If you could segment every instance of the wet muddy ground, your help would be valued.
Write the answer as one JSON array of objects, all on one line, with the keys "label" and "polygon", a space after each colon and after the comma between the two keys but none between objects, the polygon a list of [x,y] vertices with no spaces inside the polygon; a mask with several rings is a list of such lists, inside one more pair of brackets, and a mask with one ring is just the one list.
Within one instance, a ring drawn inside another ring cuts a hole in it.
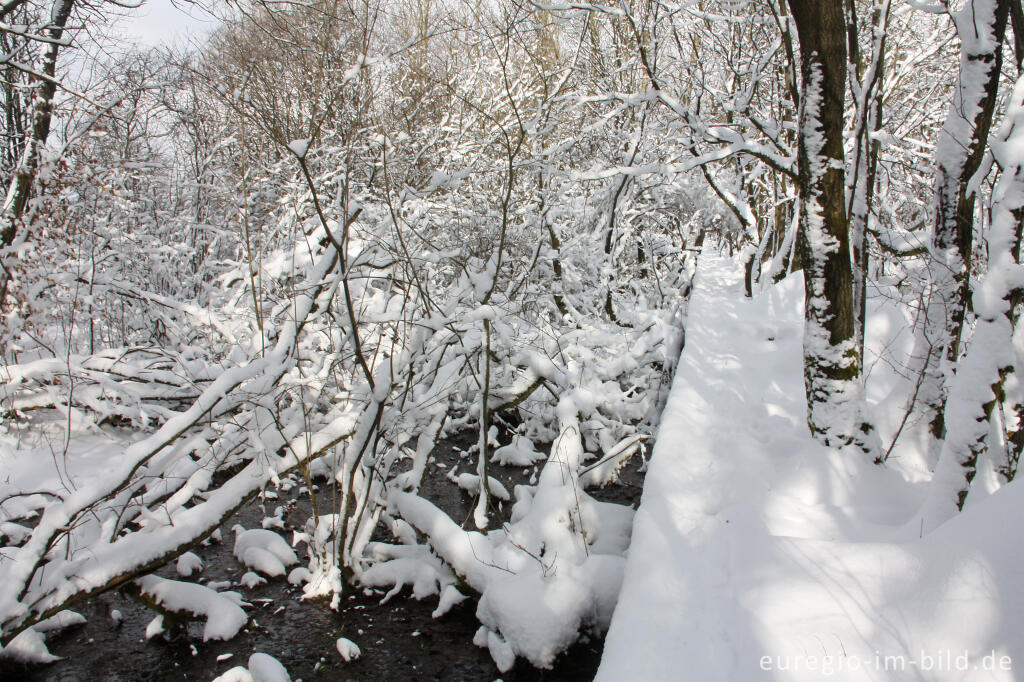
[{"label": "wet muddy ground", "polygon": [[[203,642],[201,621],[146,641],[145,630],[155,613],[118,592],[105,593],[78,609],[88,622],[48,637],[50,651],[64,660],[41,666],[26,666],[0,660],[0,680],[90,682],[162,680],[209,680],[246,661],[251,653],[262,650],[280,660],[295,680],[591,680],[599,664],[603,640],[581,641],[560,657],[552,670],[537,670],[521,659],[507,674],[498,673],[487,651],[471,644],[479,624],[475,616],[476,600],[468,599],[437,620],[431,617],[437,597],[418,602],[405,594],[381,605],[382,593],[350,588],[338,611],[332,611],[326,601],[301,600],[302,591],[279,578],[251,589],[232,584],[250,604],[248,626],[232,640]],[[206,565],[198,581],[238,581],[246,570],[232,555],[234,523],[253,529],[280,504],[286,508],[284,536],[290,540],[292,529],[301,529],[310,512],[308,495],[298,495],[299,485],[290,493],[243,510],[222,528],[223,541],[195,549]],[[457,522],[469,517],[473,500],[444,476],[453,469],[472,471],[474,458],[465,454],[475,437],[461,433],[439,444],[420,492],[443,508]],[[642,486],[641,457],[636,454],[623,470],[618,483],[590,493],[597,499],[637,506]],[[511,491],[515,484],[528,482],[534,470],[490,465],[490,473]],[[346,664],[334,648],[338,637],[346,637],[361,647],[362,657]],[[178,578],[172,564],[158,572],[166,577]],[[115,611],[120,613],[119,623],[110,615]],[[504,510],[495,510],[495,526],[499,516]]]}]

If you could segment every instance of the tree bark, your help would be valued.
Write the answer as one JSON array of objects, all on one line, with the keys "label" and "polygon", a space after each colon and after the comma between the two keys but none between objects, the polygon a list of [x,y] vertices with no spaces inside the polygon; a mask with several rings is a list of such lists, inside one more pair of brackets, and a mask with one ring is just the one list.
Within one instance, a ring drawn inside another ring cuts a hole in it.
[{"label": "tree bark", "polygon": [[857,430],[860,396],[859,377],[861,365],[856,342],[849,226],[845,203],[845,180],[843,130],[847,67],[846,29],[843,0],[788,0],[800,43],[802,92],[799,123],[798,164],[801,209],[799,242],[805,273],[805,297],[804,365],[808,428],[817,439],[830,447],[853,443]]},{"label": "tree bark", "polygon": [[[31,127],[20,161],[12,176],[0,218],[0,258],[4,251],[14,243],[18,224],[23,214],[38,171],[41,150],[49,135],[51,125],[53,101],[56,91],[56,65],[62,37],[74,5],[74,0],[55,0],[51,10],[51,22],[44,34],[53,41],[46,44],[37,70],[44,76],[38,80],[30,111]],[[2,310],[12,276],[7,263],[0,262],[0,310]]]},{"label": "tree bark", "polygon": [[1017,71],[1017,75],[1020,76],[1024,65],[1024,7],[1021,3],[1021,0],[1010,0],[1010,13],[1011,21],[1014,37],[1014,53]]},{"label": "tree bark", "polygon": [[[963,508],[982,457],[991,457],[990,462],[1009,480],[1014,476],[1019,455],[1013,434],[1007,434],[1006,443],[990,442],[990,434],[1005,423],[1000,417],[1000,410],[1008,410],[1014,418],[1020,407],[1019,377],[1011,379],[1019,367],[1019,355],[1014,348],[1014,340],[1020,332],[1018,308],[1023,292],[1021,284],[1021,239],[1024,216],[1024,156],[1021,145],[1024,140],[1024,79],[1018,79],[1011,98],[999,143],[992,144],[992,153],[1003,172],[993,191],[990,226],[987,232],[988,267],[974,300],[977,319],[968,348],[959,362],[958,370],[951,384],[946,409],[947,431],[924,510],[923,525],[935,527]],[[1001,455],[1007,456],[1003,463],[995,458]]]},{"label": "tree bark", "polygon": [[871,49],[866,62],[859,50],[855,0],[846,0],[851,91],[856,105],[856,116],[853,133],[853,156],[850,175],[847,179],[847,212],[849,216],[854,278],[854,299],[858,355],[863,359],[865,350],[866,287],[869,259],[867,238],[876,182],[880,144],[873,136],[881,130],[884,74],[890,0],[875,0],[870,15]]},{"label": "tree bark", "polygon": [[936,143],[936,184],[935,217],[932,239],[933,282],[928,308],[926,338],[933,350],[926,357],[924,403],[933,437],[940,442],[946,431],[943,413],[947,393],[943,365],[954,366],[959,358],[963,325],[970,298],[970,277],[976,193],[969,186],[982,163],[992,122],[1002,64],[1002,50],[1011,4],[1009,0],[972,0],[953,17],[962,44],[958,81],[945,123]]}]

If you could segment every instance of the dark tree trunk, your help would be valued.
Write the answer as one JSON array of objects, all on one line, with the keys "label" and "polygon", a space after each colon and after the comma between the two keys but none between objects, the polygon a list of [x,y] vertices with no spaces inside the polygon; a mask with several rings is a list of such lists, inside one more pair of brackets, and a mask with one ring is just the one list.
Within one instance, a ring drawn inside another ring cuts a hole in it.
[{"label": "dark tree trunk", "polygon": [[1024,65],[1024,7],[1021,3],[1021,0],[1010,0],[1010,7],[1011,21],[1014,37],[1014,53],[1018,76],[1020,76]]},{"label": "dark tree trunk", "polygon": [[798,161],[801,209],[799,243],[805,274],[805,323],[804,346],[805,386],[808,408],[808,425],[812,434],[826,445],[839,446],[853,442],[857,429],[860,392],[859,387],[860,359],[857,351],[848,217],[846,212],[843,134],[847,67],[847,36],[843,0],[788,0],[796,24],[800,45],[802,89],[799,128]]},{"label": "dark tree trunk", "polygon": [[[56,90],[56,64],[62,38],[74,4],[74,0],[55,0],[51,13],[50,27],[43,33],[54,42],[46,43],[37,71],[44,77],[32,79],[38,83],[30,110],[31,126],[22,155],[12,176],[0,218],[0,254],[14,242],[18,224],[24,212],[38,169],[41,150],[49,135],[51,125],[53,101]],[[8,291],[11,275],[6,262],[0,265],[0,310],[2,308]]]}]

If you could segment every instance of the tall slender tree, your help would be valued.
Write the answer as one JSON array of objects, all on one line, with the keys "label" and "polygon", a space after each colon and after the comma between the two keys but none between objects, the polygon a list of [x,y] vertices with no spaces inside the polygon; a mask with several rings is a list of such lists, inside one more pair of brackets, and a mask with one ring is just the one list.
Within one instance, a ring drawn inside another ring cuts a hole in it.
[{"label": "tall slender tree", "polygon": [[[56,72],[58,54],[64,44],[63,37],[74,6],[74,0],[56,0],[52,6],[50,19],[43,33],[45,46],[38,66],[31,75],[37,83],[30,110],[30,127],[19,163],[11,179],[0,217],[0,254],[14,243],[18,222],[24,212],[39,166],[41,149],[49,136],[52,117],[53,102],[57,87]],[[0,308],[2,308],[12,276],[7,263],[0,263]],[[0,10],[0,17],[7,13]]]},{"label": "tall slender tree", "polygon": [[798,168],[800,191],[800,242],[805,275],[805,312],[804,359],[808,425],[813,435],[828,446],[844,445],[855,441],[861,392],[859,378],[861,363],[856,342],[853,285],[848,219],[845,203],[845,177],[843,136],[847,65],[846,27],[843,0],[788,0],[800,42],[802,96],[799,121]]}]

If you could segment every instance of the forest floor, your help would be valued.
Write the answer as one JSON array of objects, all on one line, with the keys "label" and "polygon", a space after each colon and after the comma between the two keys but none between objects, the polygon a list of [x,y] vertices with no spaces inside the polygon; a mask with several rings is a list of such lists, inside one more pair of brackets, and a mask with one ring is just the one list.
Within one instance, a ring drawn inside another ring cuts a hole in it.
[{"label": "forest floor", "polygon": [[[921,538],[919,512],[930,477],[916,438],[910,432],[883,467],[857,449],[831,450],[816,443],[807,431],[802,380],[803,281],[795,275],[751,300],[743,297],[741,265],[704,252],[689,309],[686,343],[663,416],[633,531],[623,586],[607,638],[598,680],[674,680],[683,669],[692,680],[1014,680],[1024,668],[1024,592],[1019,584],[1024,557],[1024,482],[1014,481],[987,498],[981,491],[962,514]],[[889,369],[899,364],[878,362],[868,380],[869,406],[873,401],[882,442],[890,442],[907,389]],[[869,312],[868,353],[880,358],[898,345],[892,338],[906,327],[877,298]]]},{"label": "forest floor", "polygon": [[[232,554],[234,523],[257,529],[278,505],[284,508],[282,534],[290,540],[292,530],[301,530],[311,512],[310,499],[296,480],[288,491],[242,510],[221,528],[222,542],[208,542],[195,550],[205,564],[199,582],[230,582],[249,604],[250,623],[232,640],[203,642],[201,622],[195,622],[147,640],[144,633],[155,613],[117,591],[101,595],[79,609],[87,622],[48,637],[46,646],[62,660],[44,665],[24,665],[0,659],[0,680],[22,681],[115,682],[158,680],[209,680],[246,661],[253,652],[265,652],[280,660],[295,680],[489,680],[591,680],[595,674],[604,644],[601,639],[582,640],[561,656],[552,670],[537,670],[523,659],[503,676],[498,673],[487,650],[471,644],[479,623],[475,615],[476,600],[469,598],[438,619],[431,618],[437,598],[416,601],[407,591],[383,604],[384,591],[351,589],[335,612],[325,600],[302,600],[302,591],[279,577],[250,589],[237,584],[245,569]],[[464,471],[474,466],[466,452],[476,439],[475,433],[461,433],[443,440],[435,450],[421,493],[457,520],[470,519],[473,500],[445,476],[455,466]],[[590,493],[600,500],[635,506],[639,501],[643,478],[643,459],[636,455],[622,471],[618,482]],[[530,479],[534,469],[491,464],[489,473],[509,489]],[[345,663],[335,649],[335,640],[346,636],[361,648],[361,658]],[[168,578],[178,578],[173,563],[157,573]],[[508,505],[491,513],[494,523],[508,512]]]}]

